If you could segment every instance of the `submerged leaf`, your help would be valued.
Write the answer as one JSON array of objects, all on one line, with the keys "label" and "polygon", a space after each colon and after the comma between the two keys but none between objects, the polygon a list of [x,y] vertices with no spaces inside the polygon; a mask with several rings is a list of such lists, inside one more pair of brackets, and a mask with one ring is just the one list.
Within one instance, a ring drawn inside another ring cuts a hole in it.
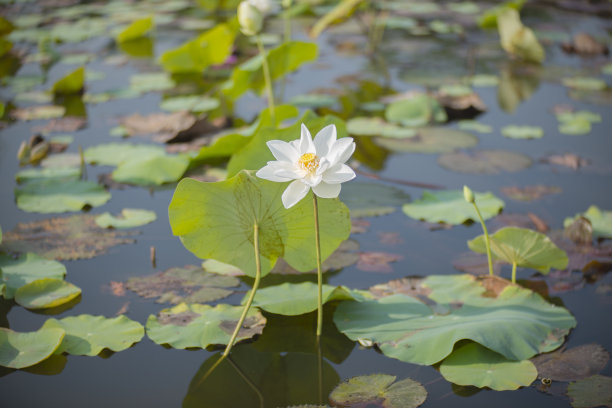
[{"label": "submerged leaf", "polygon": [[532,160],[527,156],[521,153],[513,152],[502,150],[477,150],[470,152],[457,152],[445,153],[438,158],[438,164],[447,169],[462,173],[475,174],[496,174],[503,171],[512,172],[517,172],[525,169],[531,166]]},{"label": "submerged leaf", "polygon": [[20,369],[34,365],[44,360],[53,354],[56,349],[60,346],[65,333],[63,329],[55,328],[46,328],[44,327],[34,332],[16,332],[7,328],[0,328],[0,365],[6,367]]},{"label": "submerged leaf", "polygon": [[573,408],[593,408],[603,406],[609,407],[612,406],[612,377],[598,375],[590,377],[568,385],[568,395]]},{"label": "submerged leaf", "polygon": [[427,391],[421,384],[409,378],[395,382],[396,378],[395,376],[383,374],[371,374],[373,375],[355,377],[351,378],[340,384],[330,394],[329,398],[335,406],[361,406],[370,405],[367,403],[377,403],[381,400],[384,407],[389,408],[415,408],[421,405],[425,400],[427,396]]},{"label": "submerged leaf", "polygon": [[555,381],[574,381],[586,378],[599,373],[605,367],[609,360],[610,355],[600,344],[587,344],[564,350],[559,350],[549,353],[540,355],[535,357],[531,360],[537,368],[538,376],[542,378],[546,378]]}]

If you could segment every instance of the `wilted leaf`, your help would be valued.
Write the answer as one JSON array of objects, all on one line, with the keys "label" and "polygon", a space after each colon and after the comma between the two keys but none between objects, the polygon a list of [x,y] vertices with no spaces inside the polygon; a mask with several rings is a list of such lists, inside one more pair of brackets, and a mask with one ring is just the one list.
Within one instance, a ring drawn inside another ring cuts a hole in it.
[{"label": "wilted leaf", "polygon": [[520,18],[519,13],[513,8],[506,8],[497,15],[497,22],[502,48],[511,55],[518,57],[528,62],[543,63],[545,56],[545,52],[532,30],[522,24]]},{"label": "wilted leaf", "polygon": [[581,216],[585,217],[590,221],[592,228],[592,232],[593,238],[612,238],[612,211],[604,211],[593,205],[588,208],[586,212],[582,214],[578,214],[573,218],[566,218],[564,221],[564,227],[568,227],[576,218]]},{"label": "wilted leaf", "polygon": [[329,26],[333,24],[346,19],[351,16],[357,7],[361,4],[363,0],[342,0],[331,10],[318,20],[310,31],[310,36],[316,38]]},{"label": "wilted leaf", "polygon": [[596,375],[591,377],[569,384],[568,389],[568,395],[573,408],[593,408],[603,406],[608,407],[612,406],[612,378],[600,375]]},{"label": "wilted leaf", "polygon": [[442,154],[438,159],[438,164],[443,167],[450,170],[462,173],[477,174],[496,174],[503,171],[510,172],[517,172],[525,169],[531,166],[532,160],[527,156],[521,153],[502,150],[475,150],[470,152],[452,152]]},{"label": "wilted leaf", "polygon": [[571,169],[576,170],[589,164],[589,161],[580,157],[575,154],[571,153],[566,153],[561,155],[551,155],[540,159],[541,162],[558,165],[571,168]]},{"label": "wilted leaf", "polygon": [[31,130],[35,133],[40,133],[45,134],[57,132],[74,132],[83,128],[87,125],[87,120],[86,118],[71,116],[67,116],[59,119],[53,119],[45,125],[35,127]]},{"label": "wilted leaf", "polygon": [[373,375],[355,377],[351,378],[340,384],[330,394],[329,398],[335,406],[368,406],[372,403],[379,404],[381,400],[384,407],[389,408],[415,408],[419,406],[426,400],[427,392],[425,388],[419,383],[409,378],[395,382],[396,378],[395,376],[383,374],[371,374]]},{"label": "wilted leaf", "polygon": [[403,259],[403,256],[384,252],[361,252],[359,255],[359,260],[357,263],[357,268],[364,271],[388,273],[392,272],[392,268],[389,264]]},{"label": "wilted leaf", "polygon": [[511,187],[502,187],[500,190],[505,194],[512,199],[520,201],[530,201],[537,200],[543,197],[543,196],[561,193],[562,189],[559,187],[554,186],[538,185],[534,185],[530,186],[520,187],[515,186]]},{"label": "wilted leaf", "polygon": [[539,377],[549,379],[555,381],[574,381],[586,378],[599,373],[605,367],[608,362],[610,355],[600,344],[587,344],[567,349],[563,349],[537,356],[531,360],[537,368]]}]

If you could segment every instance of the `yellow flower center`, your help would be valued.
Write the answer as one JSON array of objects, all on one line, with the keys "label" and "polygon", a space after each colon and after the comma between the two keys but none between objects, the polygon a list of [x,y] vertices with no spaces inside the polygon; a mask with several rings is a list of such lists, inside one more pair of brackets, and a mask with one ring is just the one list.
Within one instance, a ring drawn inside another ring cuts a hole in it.
[{"label": "yellow flower center", "polygon": [[299,166],[303,169],[309,172],[314,172],[317,168],[319,164],[319,159],[315,154],[311,153],[306,153],[301,156],[298,161]]}]

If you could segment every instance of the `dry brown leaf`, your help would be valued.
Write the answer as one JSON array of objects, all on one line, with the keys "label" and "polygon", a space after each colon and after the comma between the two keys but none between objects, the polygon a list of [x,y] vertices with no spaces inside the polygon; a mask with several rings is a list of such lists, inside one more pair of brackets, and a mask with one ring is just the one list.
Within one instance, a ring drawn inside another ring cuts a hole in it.
[{"label": "dry brown leaf", "polygon": [[573,53],[583,55],[608,55],[609,50],[607,45],[598,41],[590,35],[585,33],[578,33],[573,37],[573,42],[569,43],[563,43],[562,48],[565,52],[569,53]]},{"label": "dry brown leaf", "polygon": [[120,297],[124,296],[126,292],[125,288],[125,284],[123,282],[111,281],[109,285],[110,287],[111,293],[115,296]]},{"label": "dry brown leaf", "polygon": [[535,185],[530,186],[520,187],[515,186],[507,187],[502,187],[500,190],[506,195],[512,199],[520,201],[530,201],[539,199],[545,195],[556,194],[562,192],[561,188],[555,186]]},{"label": "dry brown leaf", "polygon": [[361,252],[359,255],[359,260],[357,263],[357,268],[364,271],[373,272],[378,272],[387,273],[392,272],[392,268],[389,264],[404,258],[400,255],[383,252]]},{"label": "dry brown leaf", "polygon": [[574,381],[586,378],[599,373],[606,365],[611,355],[600,344],[587,344],[565,350],[561,349],[550,353],[543,354],[531,359],[538,371],[538,377],[545,378],[556,381]]},{"label": "dry brown leaf", "polygon": [[379,232],[378,234],[379,240],[382,244],[389,245],[397,245],[403,243],[404,241],[401,237],[399,233],[395,232]]},{"label": "dry brown leaf", "polygon": [[368,220],[362,219],[352,219],[351,222],[351,234],[358,234],[367,232],[371,224]]},{"label": "dry brown leaf", "polygon": [[87,123],[87,119],[82,117],[70,116],[66,116],[66,117],[54,119],[42,126],[33,127],[32,131],[35,133],[39,133],[46,134],[56,132],[74,132],[81,129],[85,127]]},{"label": "dry brown leaf", "polygon": [[576,170],[589,164],[588,160],[581,158],[575,154],[571,153],[566,153],[561,155],[552,155],[541,159],[540,161],[544,163],[554,164],[564,166]]}]

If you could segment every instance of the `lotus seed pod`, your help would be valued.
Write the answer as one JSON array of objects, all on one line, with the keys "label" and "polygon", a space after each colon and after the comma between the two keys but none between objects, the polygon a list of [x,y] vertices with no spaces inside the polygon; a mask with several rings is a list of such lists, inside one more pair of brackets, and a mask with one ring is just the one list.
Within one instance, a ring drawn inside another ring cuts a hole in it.
[{"label": "lotus seed pod", "polygon": [[465,200],[469,203],[474,203],[475,199],[474,198],[474,194],[470,188],[468,186],[464,185],[463,190]]},{"label": "lotus seed pod", "polygon": [[237,14],[238,20],[242,33],[248,36],[256,35],[261,31],[263,23],[263,16],[259,9],[246,1],[244,1],[239,4]]}]

